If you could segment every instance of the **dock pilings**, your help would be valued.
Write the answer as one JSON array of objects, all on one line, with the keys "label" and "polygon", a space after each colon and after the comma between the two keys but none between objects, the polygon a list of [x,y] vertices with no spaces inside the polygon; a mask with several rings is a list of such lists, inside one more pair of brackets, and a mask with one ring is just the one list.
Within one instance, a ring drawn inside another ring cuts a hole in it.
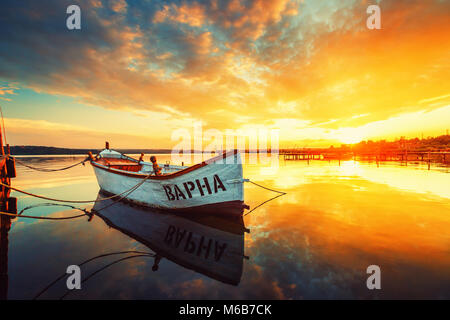
[{"label": "dock pilings", "polygon": [[389,161],[399,162],[403,165],[408,166],[408,162],[425,162],[429,171],[432,163],[441,163],[446,164],[448,163],[450,151],[397,151],[375,152],[348,152],[344,153],[340,152],[331,152],[325,149],[321,150],[291,150],[287,149],[280,152],[281,155],[285,161],[296,160],[305,160],[308,164],[312,160],[326,160],[330,162],[332,160],[338,160],[339,166],[342,160],[352,160],[375,161],[378,168],[382,162]]},{"label": "dock pilings", "polygon": [[[17,198],[10,197],[10,191],[11,179],[16,177],[15,161],[11,154],[10,146],[6,143],[6,153],[4,147],[3,140],[2,129],[0,124],[0,180],[5,186],[2,185],[0,191],[0,211],[15,214],[17,214]],[[9,283],[8,268],[8,251],[9,243],[8,236],[11,226],[11,221],[15,219],[15,217],[4,215],[0,215],[0,300],[6,300],[8,296],[8,287]]]}]

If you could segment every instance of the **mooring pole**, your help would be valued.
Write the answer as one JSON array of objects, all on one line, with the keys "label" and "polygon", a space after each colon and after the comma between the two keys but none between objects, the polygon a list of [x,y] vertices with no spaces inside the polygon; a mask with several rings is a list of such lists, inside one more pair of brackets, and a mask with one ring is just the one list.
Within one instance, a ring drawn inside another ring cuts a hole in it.
[{"label": "mooring pole", "polygon": [[[1,215],[0,218],[0,300],[6,300],[8,292],[8,249],[8,234],[11,224],[11,219],[7,216]],[[6,175],[6,164],[3,143],[2,127],[0,123],[0,146],[1,152],[0,156],[1,158],[0,179],[2,183],[7,182]],[[2,211],[6,211],[7,192],[7,188],[2,186],[1,190],[0,201],[0,208]]]},{"label": "mooring pole", "polygon": [[[4,151],[3,142],[2,127],[0,123],[0,181],[4,184],[8,184],[7,174],[6,163],[6,159]],[[1,197],[0,201],[4,201],[7,198],[8,194],[8,190],[9,189],[2,185],[1,189],[1,193],[0,197]]]},{"label": "mooring pole", "polygon": [[[11,227],[11,221],[13,218],[2,214],[0,217],[0,300],[5,300],[8,296],[8,287],[9,283],[8,270],[8,233]],[[0,123],[0,181],[6,185],[10,185],[11,181],[16,175],[14,158],[10,157],[10,146],[6,144],[7,152],[6,156],[3,143],[3,129]],[[17,214],[17,198],[9,198],[10,188],[3,186],[0,189],[0,211]]]},{"label": "mooring pole", "polygon": [[9,283],[8,268],[8,236],[9,230],[11,226],[11,221],[10,217],[4,216],[2,215],[0,218],[0,300],[6,300],[8,296],[8,287]]},{"label": "mooring pole", "polygon": [[1,151],[0,151],[2,156],[4,156],[5,155],[4,150],[3,144],[3,140],[2,127],[0,123],[0,147]]}]

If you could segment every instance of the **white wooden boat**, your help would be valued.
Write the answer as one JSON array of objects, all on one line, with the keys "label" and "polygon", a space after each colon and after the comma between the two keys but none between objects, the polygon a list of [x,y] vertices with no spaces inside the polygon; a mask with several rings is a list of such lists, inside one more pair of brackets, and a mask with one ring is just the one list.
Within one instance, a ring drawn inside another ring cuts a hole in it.
[{"label": "white wooden boat", "polygon": [[153,163],[135,159],[108,148],[99,153],[95,158],[91,156],[91,163],[94,169],[101,190],[111,195],[120,195],[142,182],[141,186],[126,196],[126,200],[144,206],[163,209],[176,210],[193,210],[198,213],[203,212],[211,212],[208,208],[213,205],[221,204],[218,209],[216,205],[215,213],[229,214],[231,208],[241,209],[245,207],[243,200],[243,174],[240,154],[237,150],[225,153],[198,164],[189,167],[167,164],[163,166],[160,175],[156,175],[153,168]]},{"label": "white wooden boat", "polygon": [[[243,270],[244,248],[244,236],[249,230],[245,228],[242,217],[231,214],[223,216],[188,214],[178,215],[156,209],[144,208],[109,199],[101,201],[97,201],[92,211],[109,225],[150,248],[156,255],[152,270],[158,270],[158,264],[163,257],[185,268],[190,269],[214,279],[229,284],[236,285],[240,282]],[[107,195],[100,192],[97,200],[103,200]]]}]

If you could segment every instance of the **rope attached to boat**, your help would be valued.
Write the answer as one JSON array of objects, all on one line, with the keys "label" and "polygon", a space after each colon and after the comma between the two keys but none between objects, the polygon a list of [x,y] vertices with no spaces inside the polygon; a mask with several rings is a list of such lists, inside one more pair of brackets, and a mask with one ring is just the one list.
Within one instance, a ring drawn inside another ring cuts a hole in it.
[{"label": "rope attached to boat", "polygon": [[[34,219],[43,220],[66,220],[73,219],[85,216],[91,216],[91,213],[85,209],[80,208],[69,205],[60,204],[48,203],[43,203],[35,205],[34,205],[27,207],[23,209],[17,214],[5,212],[0,212],[0,215],[3,215],[13,217],[13,218],[18,217]],[[67,207],[84,212],[83,214],[65,217],[55,217],[39,216],[35,216],[23,215],[22,213],[28,210],[32,209],[36,207],[41,207],[44,206],[56,206]]]},{"label": "rope attached to boat", "polygon": [[258,205],[251,210],[244,214],[243,216],[245,216],[251,213],[257,209],[258,208],[265,204],[282,196],[287,194],[286,192],[280,191],[263,186],[250,180],[245,181],[248,182],[249,182],[259,187],[272,192],[278,193],[278,195],[263,202]]},{"label": "rope attached to boat", "polygon": [[45,196],[40,195],[25,191],[0,182],[0,186],[2,186],[18,192],[23,194],[42,199],[50,201],[66,203],[96,203],[102,201],[118,198],[124,195],[125,194],[129,194],[137,189],[141,186],[151,177],[152,173],[148,175],[141,181],[137,184],[131,188],[119,194],[115,195],[105,198],[93,200],[69,200],[52,198]]},{"label": "rope attached to boat", "polygon": [[288,194],[286,192],[280,191],[273,189],[271,189],[267,187],[265,187],[250,180],[247,182],[249,182],[257,186],[270,191],[281,194],[282,195]]},{"label": "rope attached to boat", "polygon": [[[127,197],[145,183],[152,175],[152,173],[150,173],[141,181],[137,184],[131,188],[119,194],[104,198],[94,200],[84,201],[76,201],[56,199],[38,195],[21,190],[2,183],[0,181],[0,186],[3,186],[24,194],[43,199],[51,201],[59,202],[72,203],[96,203],[108,200],[116,199],[110,204],[102,208],[90,211],[80,208],[75,207],[70,205],[54,204],[50,203],[46,204],[40,204],[31,206],[24,209],[18,214],[9,213],[5,212],[0,212],[0,215],[4,215],[12,217],[19,217],[35,219],[50,220],[63,220],[79,218],[79,217],[86,216],[92,217],[92,211],[99,212],[113,205]],[[64,206],[69,207],[73,209],[79,210],[85,212],[79,215],[67,217],[52,217],[34,216],[22,215],[23,212],[29,209],[40,206],[52,206],[50,205],[60,206]]]},{"label": "rope attached to boat", "polygon": [[67,170],[82,164],[83,165],[85,165],[83,164],[91,159],[87,158],[86,158],[82,161],[78,162],[74,164],[63,168],[53,169],[41,168],[35,167],[28,165],[21,161],[16,158],[15,157],[15,162],[19,164],[32,170],[43,172],[54,172]]},{"label": "rope attached to boat", "polygon": [[35,219],[42,220],[66,220],[73,219],[85,216],[88,214],[86,213],[85,213],[78,215],[66,217],[51,217],[39,216],[35,216],[21,215],[4,212],[0,212],[0,215],[4,215],[14,217],[18,217]]}]

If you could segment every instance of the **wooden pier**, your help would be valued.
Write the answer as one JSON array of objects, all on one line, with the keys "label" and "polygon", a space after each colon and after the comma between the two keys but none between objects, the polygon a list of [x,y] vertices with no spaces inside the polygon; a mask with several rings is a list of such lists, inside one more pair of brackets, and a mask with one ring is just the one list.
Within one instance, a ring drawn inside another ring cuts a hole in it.
[{"label": "wooden pier", "polygon": [[322,160],[324,159],[324,155],[322,153],[318,152],[300,152],[296,153],[283,153],[282,155],[284,156],[284,160]]},{"label": "wooden pier", "polygon": [[285,161],[294,160],[305,160],[309,162],[311,160],[328,160],[326,161],[338,160],[340,164],[340,160],[349,160],[374,161],[378,164],[384,161],[396,161],[407,165],[408,162],[424,162],[428,164],[428,169],[430,169],[431,163],[442,163],[446,164],[450,163],[450,151],[405,151],[373,152],[363,152],[333,151],[329,149],[318,149],[314,150],[310,149],[297,150],[293,149],[286,149],[284,150],[280,150],[280,154]]}]

